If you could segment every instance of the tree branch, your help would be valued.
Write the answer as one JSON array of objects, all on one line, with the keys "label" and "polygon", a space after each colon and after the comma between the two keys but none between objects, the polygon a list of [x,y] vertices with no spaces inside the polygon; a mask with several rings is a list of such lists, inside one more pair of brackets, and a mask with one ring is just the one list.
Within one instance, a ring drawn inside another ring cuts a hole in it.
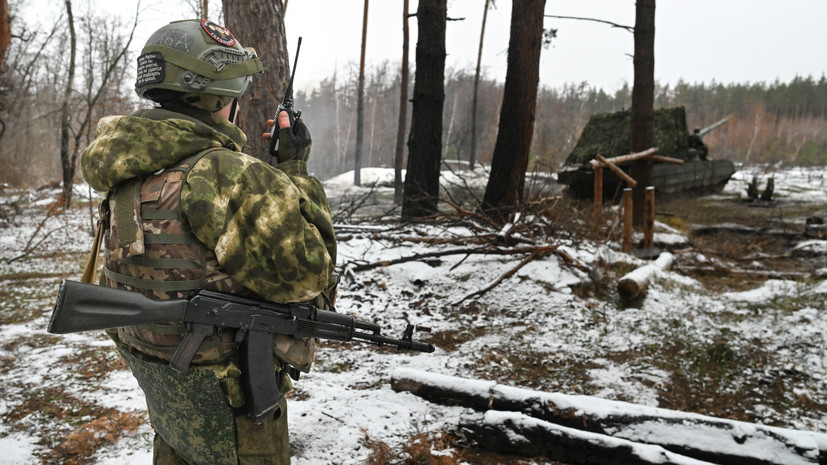
[{"label": "tree branch", "polygon": [[624,29],[630,32],[634,33],[634,27],[630,26],[623,25],[608,21],[593,18],[579,17],[570,16],[548,15],[543,16],[552,18],[563,19],[579,20],[596,22],[610,25],[613,27]]}]

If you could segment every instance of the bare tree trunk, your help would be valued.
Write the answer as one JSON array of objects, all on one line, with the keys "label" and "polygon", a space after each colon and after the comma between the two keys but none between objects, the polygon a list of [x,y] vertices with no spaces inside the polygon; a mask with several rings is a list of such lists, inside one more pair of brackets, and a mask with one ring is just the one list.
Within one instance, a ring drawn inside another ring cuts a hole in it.
[{"label": "bare tree trunk", "polygon": [[75,31],[71,0],[65,0],[65,5],[70,36],[70,50],[69,65],[63,101],[61,107],[61,125],[60,130],[61,138],[60,155],[62,167],[64,208],[68,209],[71,205],[72,192],[75,169],[74,157],[70,155],[70,126],[71,122],[70,101],[74,84],[76,49],[76,35]]},{"label": "bare tree trunk", "polygon": [[374,166],[373,154],[375,143],[376,116],[377,108],[377,104],[378,98],[374,97],[372,102],[371,109],[371,124],[369,141],[368,146],[368,167]]},{"label": "bare tree trunk", "polygon": [[[281,0],[269,1],[223,0],[224,15],[229,28],[243,46],[255,48],[264,67],[264,74],[255,77],[246,95],[240,99],[238,125],[248,137],[248,143],[251,147],[250,154],[269,162],[271,158],[267,151],[267,142],[259,135],[267,130],[265,120],[274,117],[278,105],[283,99],[290,73],[290,65],[283,19],[283,6]],[[312,121],[308,125],[312,132]]]},{"label": "bare tree trunk", "polygon": [[7,0],[0,0],[0,74],[2,71],[7,50],[11,40],[10,18]]},{"label": "bare tree trunk", "polygon": [[408,56],[409,52],[409,24],[408,20],[409,12],[409,0],[403,0],[403,47],[400,82],[400,104],[394,164],[395,177],[394,188],[394,202],[398,205],[402,200],[403,184],[402,173],[402,169],[404,150],[404,141],[407,123],[408,84],[409,72]]},{"label": "bare tree trunk", "polygon": [[368,21],[369,0],[364,0],[363,22],[359,74],[358,80],[357,101],[357,125],[356,144],[354,166],[354,185],[361,186],[361,172],[363,142],[364,120],[364,84],[365,62],[366,41]]},{"label": "bare tree trunk", "polygon": [[507,211],[512,209],[522,202],[526,169],[527,169],[535,118],[537,90],[539,81],[539,65],[543,34],[543,14],[546,0],[513,0],[506,76],[497,137],[493,156],[491,172],[483,200],[482,208],[494,221],[503,222],[507,220]]},{"label": "bare tree trunk", "polygon": [[481,63],[483,47],[483,42],[490,0],[486,0],[485,3],[484,13],[482,22],[478,52],[478,57],[473,90],[471,128],[471,143],[469,159],[469,168],[473,171],[476,161],[477,122],[478,94],[481,69]]},{"label": "bare tree trunk", "polygon": [[452,102],[450,117],[449,118],[447,131],[445,139],[445,143],[443,145],[443,151],[442,158],[446,160],[448,147],[451,143],[451,137],[453,130],[454,123],[457,106],[458,95],[459,89],[454,92],[453,104]]},{"label": "bare tree trunk", "polygon": [[[655,27],[655,0],[636,0],[636,23],[634,31],[634,84],[632,94],[631,121],[631,148],[633,153],[640,152],[652,147],[654,143],[653,123],[654,115],[653,109],[654,101],[654,49]],[[637,181],[637,185],[633,189],[633,210],[634,224],[638,226],[643,225],[644,219],[645,189],[652,184],[653,163],[651,157],[633,162],[631,169],[631,176]]]},{"label": "bare tree trunk", "polygon": [[413,110],[410,137],[408,142],[409,150],[402,209],[402,219],[422,218],[437,212],[439,188],[439,175],[442,135],[442,115],[445,96],[444,90],[445,44],[447,13],[447,0],[420,0],[417,13],[418,37],[416,52],[416,71],[413,95]]},{"label": "bare tree trunk", "polygon": [[203,0],[202,5],[202,10],[203,14],[202,19],[206,19],[209,18],[209,0]]}]

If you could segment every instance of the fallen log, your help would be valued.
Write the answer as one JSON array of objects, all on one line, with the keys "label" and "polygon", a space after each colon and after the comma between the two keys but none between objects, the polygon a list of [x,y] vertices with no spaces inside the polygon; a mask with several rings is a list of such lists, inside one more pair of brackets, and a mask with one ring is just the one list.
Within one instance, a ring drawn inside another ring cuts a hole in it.
[{"label": "fallen log", "polygon": [[757,228],[735,224],[724,223],[722,224],[701,226],[693,228],[690,233],[690,237],[723,233],[727,233],[735,235],[758,236],[758,235],[779,237],[784,239],[793,240],[800,238],[803,232],[796,230],[769,228],[765,227]]},{"label": "fallen log", "polygon": [[638,443],[657,445],[673,453],[718,464],[759,465],[777,464],[796,465],[827,463],[827,434],[772,427],[696,414],[603,399],[590,396],[577,396],[536,391],[500,385],[494,382],[453,377],[399,367],[392,373],[392,388],[397,391],[406,391],[433,402],[467,407],[482,411],[493,410],[521,413],[542,421]]},{"label": "fallen log", "polygon": [[464,417],[459,427],[467,439],[471,439],[484,448],[498,453],[538,457],[544,457],[569,464],[586,465],[650,465],[654,464],[677,465],[711,465],[711,462],[702,461],[671,452],[660,446],[640,443],[567,427],[534,418],[521,413],[496,411],[492,410],[481,416]]},{"label": "fallen log", "polygon": [[785,279],[792,280],[805,279],[812,276],[814,273],[795,271],[767,270],[752,270],[715,266],[682,266],[674,268],[684,274],[689,274],[693,273],[700,274],[724,274],[728,276],[735,276],[756,278],[765,279]]},{"label": "fallen log", "polygon": [[645,291],[649,283],[657,271],[663,270],[669,268],[672,264],[674,260],[674,256],[670,253],[664,252],[653,262],[640,267],[627,274],[620,279],[617,285],[618,292],[623,299],[627,301],[635,299]]}]

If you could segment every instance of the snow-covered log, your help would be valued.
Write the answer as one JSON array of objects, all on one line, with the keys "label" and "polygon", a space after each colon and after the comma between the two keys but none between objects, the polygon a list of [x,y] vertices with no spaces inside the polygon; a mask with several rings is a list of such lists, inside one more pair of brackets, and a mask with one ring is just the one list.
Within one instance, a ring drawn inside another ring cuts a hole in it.
[{"label": "snow-covered log", "polygon": [[642,294],[657,271],[663,270],[669,268],[674,261],[674,257],[671,253],[665,252],[660,254],[655,261],[642,266],[623,276],[619,281],[617,287],[620,296],[625,300],[633,300]]},{"label": "snow-covered log", "polygon": [[798,465],[827,463],[827,434],[771,427],[696,414],[603,399],[590,396],[577,396],[537,391],[505,386],[493,382],[467,379],[399,367],[392,375],[393,390],[410,392],[433,402],[470,407],[479,410],[495,410],[507,412],[518,412],[546,422],[643,444],[657,445],[677,454],[719,464],[765,465],[770,464]]},{"label": "snow-covered log", "polygon": [[537,457],[545,457],[568,464],[589,465],[609,465],[613,464],[634,465],[710,465],[711,462],[702,461],[671,452],[658,445],[644,444],[568,427],[537,419],[519,412],[506,412],[491,410],[482,415],[466,416],[462,421],[460,427],[465,436],[481,445],[486,449],[501,453]]}]

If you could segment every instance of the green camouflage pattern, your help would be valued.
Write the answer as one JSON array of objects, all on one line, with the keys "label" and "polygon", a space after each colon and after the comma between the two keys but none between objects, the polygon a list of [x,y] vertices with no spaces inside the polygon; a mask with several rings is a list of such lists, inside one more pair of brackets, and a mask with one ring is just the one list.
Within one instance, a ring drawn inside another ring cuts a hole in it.
[{"label": "green camouflage pattern", "polygon": [[[273,166],[239,152],[227,149],[210,152],[192,168],[182,188],[181,212],[195,236],[215,253],[221,268],[235,280],[265,299],[277,302],[297,302],[310,300],[326,289],[329,277],[333,272],[336,256],[335,236],[326,196],[320,182],[307,174],[306,161],[294,160]],[[195,110],[190,116],[207,119],[204,124],[181,119],[154,120],[140,116],[107,117],[100,121],[96,138],[81,155],[83,177],[96,190],[107,191],[127,180],[158,171],[200,151],[214,147],[243,146],[246,140],[240,130],[215,115]]]},{"label": "green camouflage pattern", "polygon": [[[205,250],[206,288],[250,294],[277,302],[319,301],[320,292],[328,292],[327,302],[334,298],[336,245],[328,203],[320,182],[308,175],[306,161],[296,160],[272,166],[235,150],[246,145],[246,137],[237,127],[207,112],[181,105],[179,118],[162,108],[101,119],[95,140],[81,155],[82,175],[95,190],[108,191],[140,183],[138,189],[127,187],[131,195],[112,195],[108,204],[107,271],[157,281],[203,279],[202,267],[158,268],[139,259],[188,259],[194,263]],[[226,412],[243,405],[243,395],[238,382],[237,355],[233,331],[216,329],[198,352],[194,367],[184,376],[170,370],[167,363],[184,334],[185,327],[179,323],[123,328],[111,333],[145,393],[153,426],[175,452],[195,463],[289,464],[286,414],[260,428],[243,415],[227,420]],[[315,341],[276,335],[273,349],[280,365],[288,363],[307,372],[315,354]],[[159,248],[145,239],[154,235],[195,237],[200,244],[163,245]],[[186,174],[168,168],[209,149]],[[152,219],[154,215],[141,216],[152,209],[177,209],[179,219]],[[131,288],[158,299],[183,297],[186,293]],[[282,375],[282,394],[290,390],[290,379]],[[107,277],[105,285],[130,288]],[[201,454],[218,454],[201,461]],[[232,448],[237,457],[234,463],[229,452]],[[234,431],[232,446],[227,431]],[[123,232],[129,240],[118,239]]]},{"label": "green camouflage pattern", "polygon": [[[190,235],[189,229],[179,221],[136,218],[133,208],[140,204],[141,211],[156,209],[178,210],[183,172],[167,170],[159,174],[145,174],[137,200],[125,197],[130,206],[126,222],[139,221],[139,230],[147,235]],[[277,176],[282,186],[290,189],[288,182],[295,181],[295,186],[290,191],[295,199],[298,191],[310,193],[318,202],[307,201],[305,196],[295,203],[307,206],[307,216],[315,223],[302,228],[324,232],[324,250],[305,248],[324,258],[335,255],[335,240],[326,197],[319,181],[306,175],[306,164],[289,161],[278,166],[290,175]],[[226,264],[222,265],[212,248],[201,245],[144,244],[140,248],[148,259],[181,259],[197,263],[203,254],[206,258],[206,276],[202,287],[217,291],[244,294],[251,288],[248,281],[230,278]],[[118,215],[113,215],[115,220],[106,239],[107,269],[120,274],[158,281],[181,281],[202,279],[202,272],[199,266],[162,269],[126,261],[137,247],[132,243],[127,247],[121,243],[116,226]],[[119,337],[131,347],[163,360],[170,360],[186,331],[181,325],[162,329],[158,325],[121,328]],[[309,371],[316,352],[315,340],[299,341],[292,337],[278,336],[275,341],[275,354],[281,362],[289,364],[303,371]],[[235,351],[234,330],[217,331],[202,344],[193,363],[214,363],[225,359]],[[204,166],[208,173],[225,172],[221,161],[239,158],[243,167],[254,163],[271,175],[278,171],[259,161],[236,152],[223,150],[215,152],[220,162],[212,164],[198,163],[199,168]],[[128,127],[122,131],[98,128],[112,143],[99,145],[107,148],[121,144],[118,134],[130,139],[140,134],[140,128],[167,122],[137,117],[138,127]],[[134,290],[156,299],[185,298],[189,291],[172,292],[121,286],[109,279],[107,285]],[[120,176],[129,176],[135,173],[134,165],[115,162],[103,162],[99,165],[131,167],[122,173],[94,172],[97,179],[116,183]],[[286,228],[275,215],[269,220],[271,236],[295,237],[294,228]],[[319,293],[315,285],[304,294],[295,293],[280,298],[291,301],[309,300]],[[196,182],[209,187],[220,181],[237,188],[237,182],[220,177],[205,179],[202,175]],[[142,161],[140,166],[157,167],[155,154],[133,151]],[[291,290],[302,288],[297,271],[283,278],[296,280],[281,285]],[[322,290],[331,293],[325,267],[313,280],[321,279]],[[281,205],[276,214],[287,216],[284,199],[268,199],[269,205]],[[186,129],[197,128],[201,134],[211,134],[197,122],[181,121]],[[83,153],[82,160],[94,160],[100,153],[90,149]],[[196,224],[224,223],[223,217],[215,216]],[[117,212],[119,208],[115,203],[119,196],[110,196],[110,211]],[[276,257],[263,266],[278,262],[282,264],[291,263],[290,259]],[[204,139],[203,145],[222,140],[220,134]],[[249,274],[267,278],[266,271],[253,268]],[[189,157],[174,146],[172,150],[179,156]],[[328,307],[322,298],[315,303],[323,308]],[[129,178],[116,186],[132,183],[134,178]],[[111,153],[102,153],[100,158],[111,159]],[[287,240],[285,242],[301,245],[301,241]],[[240,145],[246,138],[236,137]],[[245,197],[242,190],[234,195]],[[188,198],[182,192],[181,202]],[[156,135],[154,130],[148,130],[148,134]],[[305,267],[304,273],[313,268]],[[273,301],[279,296],[268,297]],[[194,178],[191,172],[187,180]],[[230,200],[219,199],[229,204]],[[136,143],[133,147],[144,147]]]},{"label": "green camouflage pattern", "polygon": [[[333,271],[335,242],[330,215],[322,186],[317,180],[304,176],[291,176],[252,157],[227,151],[215,151],[206,155],[191,171],[182,192],[182,209],[194,234],[210,248],[214,250],[223,269],[248,288],[269,300],[277,302],[298,302],[310,300],[326,289],[329,276]],[[306,172],[306,163],[299,161],[293,162],[304,165],[301,169]],[[248,234],[251,229],[255,231],[254,235]]]},{"label": "green camouflage pattern", "polygon": [[130,367],[140,386],[146,395],[148,411],[152,427],[174,450],[188,461],[200,464],[237,465],[238,461],[233,409],[221,389],[221,382],[227,382],[227,376],[236,381],[241,372],[229,362],[222,366],[206,368],[192,368],[186,373],[177,373],[166,364],[148,360],[119,345],[119,352]]},{"label": "green camouflage pattern", "polygon": [[[153,112],[164,112],[164,110],[152,110],[137,112],[128,116],[108,116],[101,119],[97,127],[95,138],[81,154],[81,168],[84,179],[97,191],[106,192],[123,182],[142,175],[153,173],[163,168],[177,163],[187,157],[213,147],[243,147],[247,139],[241,130],[215,114],[193,108],[180,118],[157,120],[151,119]],[[178,110],[183,111],[187,107],[181,106]]]}]

